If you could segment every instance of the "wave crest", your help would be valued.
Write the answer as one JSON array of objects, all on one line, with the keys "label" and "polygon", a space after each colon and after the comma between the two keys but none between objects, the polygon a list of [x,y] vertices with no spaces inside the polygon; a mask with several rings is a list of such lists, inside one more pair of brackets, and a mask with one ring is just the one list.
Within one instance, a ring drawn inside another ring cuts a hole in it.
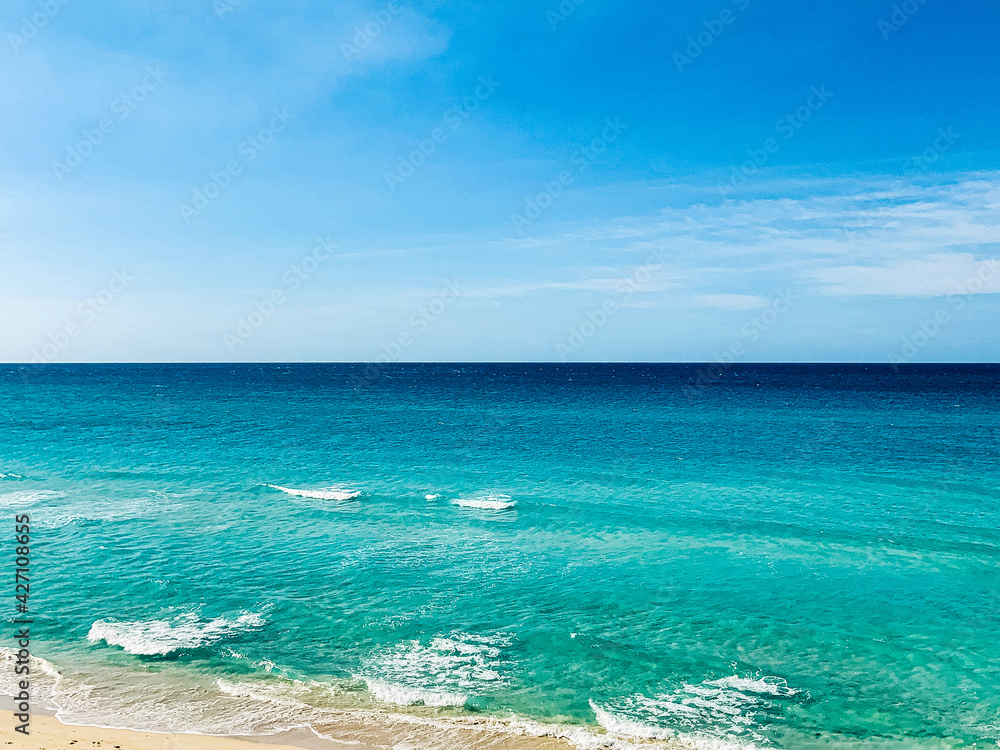
[{"label": "wave crest", "polygon": [[516,502],[509,495],[503,494],[489,494],[470,498],[458,498],[453,501],[455,505],[468,508],[492,510],[502,510],[512,508],[516,506]]},{"label": "wave crest", "polygon": [[121,647],[126,652],[137,655],[166,655],[179,650],[204,647],[241,633],[261,627],[266,623],[259,613],[246,612],[231,620],[221,617],[206,621],[191,613],[178,616],[170,620],[112,621],[98,620],[93,623],[87,637],[90,642],[104,641],[109,645]]},{"label": "wave crest", "polygon": [[463,693],[431,690],[426,688],[410,687],[386,682],[378,680],[366,679],[367,688],[370,694],[378,700],[387,703],[404,706],[422,705],[432,707],[441,707],[448,706],[461,707],[468,701],[469,696]]},{"label": "wave crest", "polygon": [[462,706],[474,695],[492,692],[509,682],[504,675],[510,663],[504,656],[504,649],[511,644],[506,635],[487,637],[461,633],[448,637],[436,637],[425,646],[418,641],[407,641],[373,654],[364,662],[359,677],[367,683],[369,692],[378,700],[399,705]]},{"label": "wave crest", "polygon": [[306,489],[292,488],[269,484],[268,487],[278,490],[294,497],[299,497],[312,499],[333,500],[343,501],[358,497],[362,493],[358,491],[339,488],[313,489]]},{"label": "wave crest", "polygon": [[598,724],[612,734],[641,739],[656,739],[663,740],[672,739],[677,736],[672,730],[655,726],[641,721],[618,714],[597,705],[594,701],[590,700],[590,705],[595,714]]},{"label": "wave crest", "polygon": [[808,698],[808,693],[789,687],[783,678],[755,675],[736,675],[694,683],[675,684],[653,695],[637,694],[610,700],[603,705],[589,701],[598,723],[613,735],[646,740],[661,740],[676,739],[702,747],[729,747],[736,738],[742,743],[764,741],[759,720],[765,717],[775,720],[781,715],[784,703]]}]

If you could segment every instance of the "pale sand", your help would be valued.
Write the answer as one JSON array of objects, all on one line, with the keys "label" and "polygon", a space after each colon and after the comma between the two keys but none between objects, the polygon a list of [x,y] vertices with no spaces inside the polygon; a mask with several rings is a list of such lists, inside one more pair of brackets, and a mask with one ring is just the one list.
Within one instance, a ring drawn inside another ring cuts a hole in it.
[{"label": "pale sand", "polygon": [[[350,722],[353,736],[348,742],[338,742],[320,738],[308,730],[297,730],[278,735],[245,738],[184,734],[161,734],[127,730],[65,725],[51,715],[31,714],[29,737],[14,731],[15,724],[12,712],[0,710],[0,750],[9,747],[26,750],[181,750],[359,750],[384,750],[401,746],[409,750],[457,750],[461,748],[488,748],[492,750],[577,750],[565,740],[548,737],[520,736],[489,731],[471,731],[477,723],[482,727],[486,722],[475,722],[467,727],[450,727],[442,731],[429,726],[375,726],[363,722]],[[678,744],[678,750],[693,750]]]},{"label": "pale sand", "polygon": [[0,721],[3,725],[0,731],[0,748],[12,747],[21,750],[136,750],[300,750],[304,747],[322,747],[334,750],[359,750],[359,746],[323,741],[318,745],[316,738],[302,736],[303,742],[295,746],[268,742],[269,738],[260,738],[261,742],[235,738],[184,734],[159,734],[124,730],[64,725],[52,716],[31,714],[28,737],[13,730],[15,724],[12,711],[0,711]]}]

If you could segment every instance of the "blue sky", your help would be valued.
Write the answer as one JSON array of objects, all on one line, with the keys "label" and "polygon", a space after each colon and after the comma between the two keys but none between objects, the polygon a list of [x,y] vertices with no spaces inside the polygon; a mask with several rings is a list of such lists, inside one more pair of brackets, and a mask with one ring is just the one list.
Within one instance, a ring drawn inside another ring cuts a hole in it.
[{"label": "blue sky", "polygon": [[14,0],[1,11],[0,359],[7,361],[405,361],[422,360],[713,361],[996,361],[1000,312],[1000,138],[998,132],[1000,6],[991,0],[812,4],[755,0],[696,2],[343,2]]}]

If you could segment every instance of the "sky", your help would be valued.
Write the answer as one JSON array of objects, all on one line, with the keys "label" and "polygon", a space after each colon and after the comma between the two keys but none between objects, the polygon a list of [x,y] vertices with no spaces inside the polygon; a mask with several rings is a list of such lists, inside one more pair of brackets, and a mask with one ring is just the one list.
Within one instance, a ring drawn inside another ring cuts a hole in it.
[{"label": "sky", "polygon": [[1000,69],[1000,6],[993,0],[807,3],[773,0],[460,2],[253,0],[10,0],[0,11],[0,356],[5,362],[219,361],[860,361],[873,362],[996,361],[1000,337]]}]

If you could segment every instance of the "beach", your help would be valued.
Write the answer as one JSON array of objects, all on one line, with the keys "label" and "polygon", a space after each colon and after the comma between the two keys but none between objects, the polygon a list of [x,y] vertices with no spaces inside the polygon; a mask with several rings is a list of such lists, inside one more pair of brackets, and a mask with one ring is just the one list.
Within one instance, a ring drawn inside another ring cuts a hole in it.
[{"label": "beach", "polygon": [[[401,731],[375,725],[353,727],[354,734],[366,736],[368,741],[354,740],[343,742],[319,737],[311,731],[300,729],[269,736],[237,737],[210,735],[144,732],[135,730],[64,724],[51,715],[31,715],[29,736],[12,730],[16,723],[11,712],[0,712],[4,726],[0,742],[24,750],[77,750],[97,747],[116,750],[372,750],[389,747],[411,750],[444,750],[461,747],[487,747],[493,750],[568,750],[574,747],[571,743],[553,738],[523,737],[507,734],[475,732],[476,737],[470,742],[468,731],[437,732]],[[693,750],[692,746],[672,742],[669,746],[681,750]]]},{"label": "beach", "polygon": [[[3,726],[0,741],[5,745],[12,745],[19,750],[75,750],[99,748],[112,750],[260,750],[260,743],[233,738],[170,734],[155,734],[126,730],[64,725],[52,716],[32,715],[30,725],[30,734],[26,736],[13,730],[15,724],[12,712],[4,711],[0,715]],[[274,750],[298,750],[303,746],[271,745]],[[329,746],[332,750],[337,747],[329,742]]]}]

